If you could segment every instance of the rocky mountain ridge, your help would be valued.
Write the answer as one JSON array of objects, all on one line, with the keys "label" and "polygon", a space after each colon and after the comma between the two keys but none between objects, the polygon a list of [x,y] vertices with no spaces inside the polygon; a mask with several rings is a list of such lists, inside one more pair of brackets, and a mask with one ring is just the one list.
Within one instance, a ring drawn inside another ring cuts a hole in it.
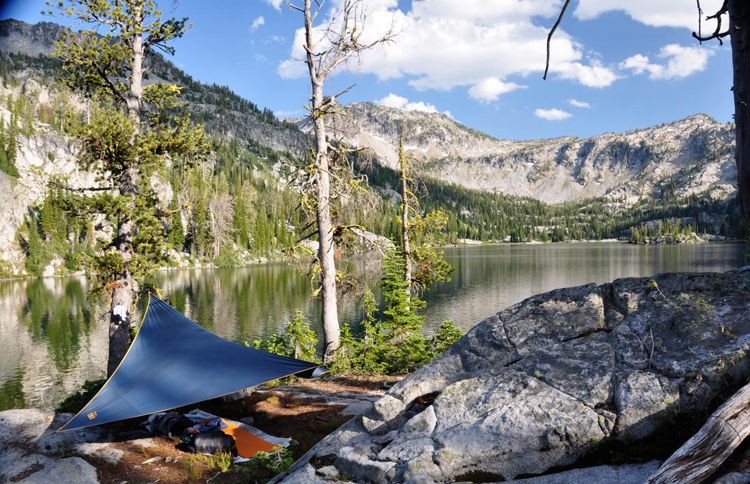
[{"label": "rocky mountain ridge", "polygon": [[[586,139],[567,137],[527,141],[500,140],[462,125],[446,114],[408,111],[367,103],[353,103],[343,107],[330,123],[335,137],[357,147],[369,148],[384,166],[395,167],[399,129],[403,130],[407,151],[420,162],[419,170],[425,175],[467,188],[515,196],[529,197],[548,203],[558,203],[600,197],[630,205],[645,198],[682,197],[700,195],[712,200],[726,200],[734,195],[736,184],[733,150],[734,142],[733,125],[719,123],[703,113],[667,124],[620,133],[607,133]],[[196,81],[159,54],[150,57],[151,71],[147,82],[166,80],[185,86],[185,97],[196,121],[204,123],[210,133],[228,139],[303,156],[310,138],[293,123],[278,120],[269,109],[262,109],[223,86],[207,85]],[[41,59],[49,56],[63,27],[47,21],[33,25],[10,19],[0,21],[0,52]]]},{"label": "rocky mountain ridge", "polygon": [[399,130],[402,131],[407,152],[420,163],[423,172],[440,180],[472,189],[534,198],[551,204],[605,196],[614,201],[633,203],[645,197],[661,197],[667,192],[676,197],[704,194],[715,200],[727,199],[735,193],[736,169],[734,165],[734,125],[720,123],[705,114],[698,114],[667,124],[619,133],[606,133],[586,139],[567,137],[527,141],[500,140],[462,125],[445,114],[408,111],[367,103],[353,103],[341,109],[334,122],[334,132],[345,141],[355,146],[372,150],[383,163],[392,167],[396,165]]}]

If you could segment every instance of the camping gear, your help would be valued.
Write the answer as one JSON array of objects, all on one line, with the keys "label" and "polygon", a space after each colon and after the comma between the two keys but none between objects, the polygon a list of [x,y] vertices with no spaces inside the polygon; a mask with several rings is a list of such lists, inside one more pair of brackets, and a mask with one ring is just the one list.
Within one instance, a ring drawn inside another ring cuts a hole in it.
[{"label": "camping gear", "polygon": [[271,452],[275,445],[253,434],[230,420],[222,419],[223,425],[221,431],[232,438],[236,446],[237,455],[241,457],[250,458],[254,456],[259,452]]},{"label": "camping gear", "polygon": [[146,427],[153,435],[170,438],[178,438],[184,434],[186,430],[194,425],[192,420],[176,412],[169,412],[167,413],[160,413],[151,415],[147,422]]},{"label": "camping gear", "polygon": [[199,433],[192,437],[191,442],[186,445],[187,449],[193,452],[197,453],[213,455],[219,452],[235,452],[235,440],[230,436],[220,430]]},{"label": "camping gear", "polygon": [[221,431],[230,436],[234,439],[238,456],[242,458],[252,458],[258,452],[271,452],[275,446],[288,447],[291,442],[291,438],[282,438],[272,436],[250,425],[224,418],[220,418],[214,415],[199,409],[195,409],[184,415],[185,417],[195,423],[214,421],[214,419],[219,419]]},{"label": "camping gear", "polygon": [[225,340],[211,333],[186,317],[151,293],[142,325],[124,358],[105,384],[87,405],[59,430],[66,430],[102,424],[146,415],[211,399],[272,380],[291,375],[311,372],[320,365],[313,363],[271,354]]}]

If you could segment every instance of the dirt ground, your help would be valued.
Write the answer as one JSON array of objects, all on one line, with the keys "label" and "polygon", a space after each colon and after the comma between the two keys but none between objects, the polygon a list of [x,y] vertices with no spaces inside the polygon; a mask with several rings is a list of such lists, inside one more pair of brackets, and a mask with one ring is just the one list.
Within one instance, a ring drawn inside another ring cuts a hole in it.
[{"label": "dirt ground", "polygon": [[[219,416],[236,420],[252,417],[254,426],[271,435],[292,438],[294,442],[289,451],[295,461],[316,443],[350,419],[356,413],[382,394],[397,381],[398,377],[338,377],[310,380],[298,380],[274,387],[260,387],[248,396],[232,401],[217,399],[180,409],[184,411],[199,408]],[[163,438],[143,439],[150,436],[139,427],[143,419],[138,419],[110,425],[118,441],[111,446],[124,452],[117,464],[91,456],[82,456],[97,468],[100,481],[104,483],[158,483],[206,482],[219,483],[252,482],[267,482],[269,475],[256,470],[253,464],[233,464],[227,472],[220,472],[211,459],[178,450],[176,442]]]}]

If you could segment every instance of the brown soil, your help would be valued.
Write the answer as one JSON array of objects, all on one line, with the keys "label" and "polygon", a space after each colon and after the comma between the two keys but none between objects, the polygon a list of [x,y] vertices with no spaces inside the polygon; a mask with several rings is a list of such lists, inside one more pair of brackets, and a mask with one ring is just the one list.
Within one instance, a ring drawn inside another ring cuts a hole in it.
[{"label": "brown soil", "polygon": [[[345,394],[375,396],[381,394],[399,378],[393,377],[340,377],[312,380],[299,380],[277,387],[262,387],[247,397],[230,402],[219,399],[203,402],[181,410],[187,411],[193,408],[198,408],[223,417],[238,420],[249,416],[254,419],[254,426],[274,436],[291,437],[295,442],[289,449],[293,458],[297,459],[324,437],[350,419],[351,415],[342,415],[343,405],[333,405],[327,400]],[[216,483],[247,482],[266,482],[267,476],[254,474],[247,466],[233,465],[228,472],[222,473],[207,463],[207,459],[179,450],[173,441],[162,438],[151,439],[155,446],[143,447],[132,442],[149,435],[139,427],[141,419],[110,425],[118,441],[111,445],[125,452],[122,458],[116,465],[91,456],[82,456],[97,468],[102,483],[154,483],[209,482]],[[149,464],[143,462],[153,457],[161,457],[160,461]]]}]

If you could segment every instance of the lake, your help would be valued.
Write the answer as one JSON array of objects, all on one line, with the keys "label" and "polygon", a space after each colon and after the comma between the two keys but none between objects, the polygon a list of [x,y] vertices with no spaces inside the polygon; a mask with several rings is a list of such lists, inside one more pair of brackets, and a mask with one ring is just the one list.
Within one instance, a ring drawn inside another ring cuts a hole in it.
[{"label": "lake", "polygon": [[[580,243],[570,244],[475,246],[447,249],[446,258],[455,269],[451,282],[439,284],[424,296],[428,303],[426,314],[428,328],[450,318],[466,329],[488,316],[531,295],[556,288],[594,282],[600,283],[627,276],[642,276],[671,271],[722,271],[748,264],[749,246],[738,243],[716,243],[697,245],[637,246],[620,243]],[[107,356],[107,326],[97,323],[88,293],[90,286],[85,278],[65,278],[10,281],[0,281],[0,409],[24,407],[54,406],[67,395],[78,390],[85,380],[102,378]],[[156,277],[163,296],[179,310],[217,334],[235,341],[245,341],[277,331],[299,309],[312,321],[317,321],[318,302],[310,297],[314,281],[300,268],[284,264],[264,264],[238,269],[211,269],[163,272]],[[341,321],[357,322],[363,316],[356,298],[343,298],[341,305]]]}]

